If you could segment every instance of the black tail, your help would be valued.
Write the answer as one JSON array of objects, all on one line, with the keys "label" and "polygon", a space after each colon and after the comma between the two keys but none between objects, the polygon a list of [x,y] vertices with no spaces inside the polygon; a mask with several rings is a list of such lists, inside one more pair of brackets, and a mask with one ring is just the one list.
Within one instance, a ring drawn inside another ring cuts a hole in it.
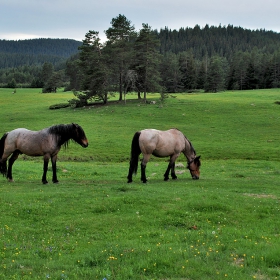
[{"label": "black tail", "polygon": [[129,173],[127,177],[128,178],[128,182],[132,182],[132,174],[136,174],[137,172],[138,166],[139,156],[141,153],[141,152],[139,144],[139,139],[141,132],[136,132],[132,140],[131,149],[131,155],[130,162]]},{"label": "black tail", "polygon": [[4,152],[5,142],[5,141],[8,134],[9,133],[5,133],[0,140],[0,173],[1,173],[5,176],[7,172],[7,166],[6,159],[3,163],[2,158]]}]

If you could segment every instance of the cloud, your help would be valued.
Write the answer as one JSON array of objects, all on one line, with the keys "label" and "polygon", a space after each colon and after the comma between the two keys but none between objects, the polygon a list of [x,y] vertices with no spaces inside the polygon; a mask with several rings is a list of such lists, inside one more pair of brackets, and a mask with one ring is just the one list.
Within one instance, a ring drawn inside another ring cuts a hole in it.
[{"label": "cloud", "polygon": [[227,26],[229,24],[250,29],[261,29],[272,30],[280,32],[280,6],[277,0],[261,0],[257,1],[247,0],[237,0],[233,1],[225,0],[214,0],[210,1],[202,0],[172,0],[174,1],[166,0],[104,0],[100,1],[84,0],[14,0],[5,1],[0,0],[5,3],[1,3],[0,34],[0,39],[21,38],[25,36],[31,38],[69,38],[82,40],[85,34],[90,30],[99,31],[100,37],[104,36],[104,31],[110,27],[112,18],[116,17],[120,14],[125,15],[138,30],[142,28],[142,23],[147,23],[154,29],[158,29],[167,27],[171,29],[178,29],[182,27],[193,27],[197,24],[203,27],[207,24],[218,26],[219,24]]}]

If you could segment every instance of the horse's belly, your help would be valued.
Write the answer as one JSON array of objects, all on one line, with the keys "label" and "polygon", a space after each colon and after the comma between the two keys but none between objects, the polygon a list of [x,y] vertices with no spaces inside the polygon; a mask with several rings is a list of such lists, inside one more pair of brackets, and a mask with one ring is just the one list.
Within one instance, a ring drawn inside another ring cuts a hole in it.
[{"label": "horse's belly", "polygon": [[22,153],[29,156],[42,156],[44,154],[41,149],[39,149],[33,146],[34,147],[24,148],[26,147],[22,147],[18,150]]},{"label": "horse's belly", "polygon": [[154,150],[152,154],[157,157],[166,157],[170,156],[170,153],[166,152],[167,151],[162,151]]}]

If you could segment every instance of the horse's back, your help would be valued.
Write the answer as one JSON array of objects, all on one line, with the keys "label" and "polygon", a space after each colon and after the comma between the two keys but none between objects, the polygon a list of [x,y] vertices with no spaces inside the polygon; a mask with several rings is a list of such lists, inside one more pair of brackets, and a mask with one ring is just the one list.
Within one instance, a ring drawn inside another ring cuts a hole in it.
[{"label": "horse's back", "polygon": [[185,138],[183,134],[179,130],[175,129],[171,129],[164,131],[159,130],[155,129],[145,129],[141,131],[139,139],[139,143],[142,153],[147,154],[153,154],[156,156],[163,157],[171,155],[175,153],[180,153],[185,147]]},{"label": "horse's back", "polygon": [[32,131],[25,128],[18,128],[9,132],[6,140],[5,147],[7,153],[11,153],[16,150],[18,150],[22,153],[31,156],[40,156],[44,154],[45,152],[42,148],[42,141],[46,141],[47,137],[47,133],[43,130],[39,131]]}]

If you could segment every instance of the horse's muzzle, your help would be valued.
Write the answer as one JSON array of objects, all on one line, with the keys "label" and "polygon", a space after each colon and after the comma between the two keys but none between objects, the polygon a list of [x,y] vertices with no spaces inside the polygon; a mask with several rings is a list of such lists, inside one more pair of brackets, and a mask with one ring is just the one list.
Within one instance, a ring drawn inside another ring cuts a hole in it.
[{"label": "horse's muzzle", "polygon": [[192,175],[192,179],[197,180],[200,178],[196,175]]}]

